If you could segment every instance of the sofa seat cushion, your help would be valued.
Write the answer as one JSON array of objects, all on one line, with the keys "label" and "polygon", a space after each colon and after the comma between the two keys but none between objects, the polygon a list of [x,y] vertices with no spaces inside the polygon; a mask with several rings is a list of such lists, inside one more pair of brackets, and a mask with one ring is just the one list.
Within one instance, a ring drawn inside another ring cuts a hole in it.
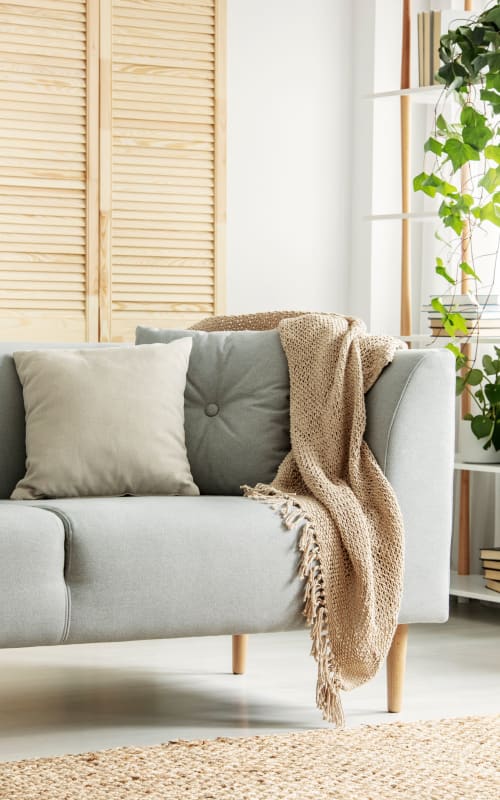
[{"label": "sofa seat cushion", "polygon": [[64,559],[65,531],[61,520],[47,510],[0,500],[0,647],[14,647],[36,645],[56,644],[64,639],[68,618],[68,599],[64,578]]},{"label": "sofa seat cushion", "polygon": [[71,614],[68,642],[105,641],[274,631],[303,626],[302,607],[303,583],[297,576],[299,557],[297,546],[298,528],[288,532],[282,525],[279,515],[266,505],[243,497],[202,496],[198,497],[137,497],[72,499],[36,501],[36,505],[50,509],[65,523],[67,534],[66,578],[71,598]]}]

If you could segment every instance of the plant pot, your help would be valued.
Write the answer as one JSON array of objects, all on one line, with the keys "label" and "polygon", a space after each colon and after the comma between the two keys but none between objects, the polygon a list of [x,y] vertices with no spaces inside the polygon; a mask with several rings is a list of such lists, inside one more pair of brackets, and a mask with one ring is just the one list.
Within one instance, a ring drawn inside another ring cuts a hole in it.
[{"label": "plant pot", "polygon": [[470,421],[460,420],[459,424],[458,451],[458,459],[467,463],[487,463],[491,464],[500,463],[500,451],[495,450],[493,446],[486,450],[482,449],[486,439],[478,440],[472,431]]}]

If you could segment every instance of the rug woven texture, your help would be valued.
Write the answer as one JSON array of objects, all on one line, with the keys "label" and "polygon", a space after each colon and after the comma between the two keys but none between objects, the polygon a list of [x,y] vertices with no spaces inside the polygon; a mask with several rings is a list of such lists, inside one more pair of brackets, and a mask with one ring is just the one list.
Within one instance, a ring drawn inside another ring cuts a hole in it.
[{"label": "rug woven texture", "polygon": [[413,723],[399,723],[342,730],[321,730],[283,735],[201,741],[178,741],[147,748],[123,748],[86,754],[0,764],[0,799],[6,800],[143,800],[303,800],[493,800],[500,797],[500,715]]}]

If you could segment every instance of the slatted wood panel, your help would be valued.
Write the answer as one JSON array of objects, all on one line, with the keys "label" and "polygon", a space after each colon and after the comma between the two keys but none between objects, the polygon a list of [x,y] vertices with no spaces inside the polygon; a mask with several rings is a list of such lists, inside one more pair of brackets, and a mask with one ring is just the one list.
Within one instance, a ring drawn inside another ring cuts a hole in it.
[{"label": "slatted wood panel", "polygon": [[[223,125],[216,135],[216,116],[223,111],[222,74],[216,61],[221,50],[223,7],[214,0],[110,0],[110,11],[101,9],[101,87],[112,86],[111,103],[101,94],[101,338],[132,341],[137,323],[176,327],[185,326],[220,309],[222,301],[222,248],[217,252],[223,209],[222,185],[223,177]],[[103,169],[107,145],[110,149],[109,170]]]},{"label": "slatted wood panel", "polygon": [[75,0],[11,0],[0,4],[0,339],[80,341],[97,336],[97,270],[89,262],[93,245],[88,226],[88,200],[95,188],[96,166],[88,147],[88,64],[95,87],[98,41],[87,33],[87,27],[97,7],[94,1]]}]

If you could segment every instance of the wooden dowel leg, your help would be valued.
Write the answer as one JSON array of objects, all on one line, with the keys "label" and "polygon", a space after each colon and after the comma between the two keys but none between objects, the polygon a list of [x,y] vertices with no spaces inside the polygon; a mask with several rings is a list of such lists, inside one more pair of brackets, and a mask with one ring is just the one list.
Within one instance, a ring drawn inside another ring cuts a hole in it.
[{"label": "wooden dowel leg", "polygon": [[457,569],[458,575],[469,575],[470,569],[470,472],[463,470],[460,475],[460,501],[458,551],[458,560]]},{"label": "wooden dowel leg", "polygon": [[248,635],[242,634],[232,635],[232,668],[233,674],[243,674],[246,669],[246,665],[248,641]]},{"label": "wooden dowel leg", "polygon": [[397,625],[392,644],[387,657],[387,701],[388,711],[394,713],[400,712],[402,707],[406,658],[407,648],[408,630],[409,626],[407,624]]}]

